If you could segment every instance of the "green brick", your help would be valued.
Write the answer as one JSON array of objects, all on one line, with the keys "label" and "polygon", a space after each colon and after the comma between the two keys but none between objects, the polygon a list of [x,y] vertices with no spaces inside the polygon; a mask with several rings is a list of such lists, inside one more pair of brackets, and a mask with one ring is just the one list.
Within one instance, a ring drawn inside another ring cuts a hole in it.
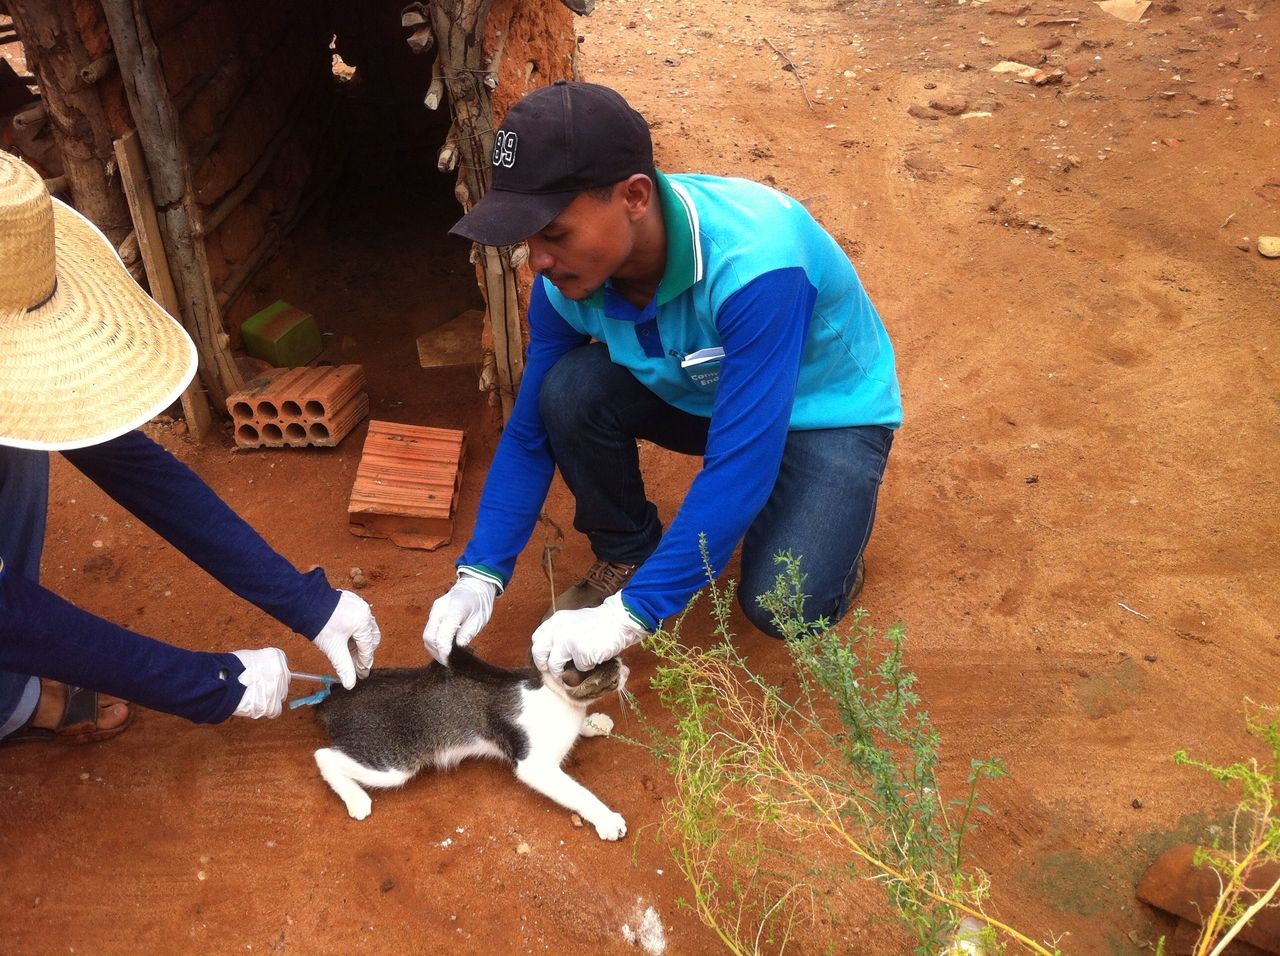
[{"label": "green brick", "polygon": [[321,336],[314,316],[295,307],[282,300],[278,300],[245,321],[241,327],[241,335],[247,352],[252,356],[262,359],[279,368],[292,368],[307,364],[320,354],[322,347]]}]

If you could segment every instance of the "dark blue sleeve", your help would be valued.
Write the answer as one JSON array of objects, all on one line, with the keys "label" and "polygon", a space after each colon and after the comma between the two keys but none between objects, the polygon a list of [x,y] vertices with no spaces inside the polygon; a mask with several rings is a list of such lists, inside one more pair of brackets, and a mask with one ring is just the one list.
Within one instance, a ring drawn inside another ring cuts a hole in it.
[{"label": "dark blue sleeve", "polygon": [[329,586],[322,569],[301,574],[213,492],[203,480],[156,443],[137,430],[96,446],[63,452],[64,457],[117,502],[235,594],[251,602],[309,640],[321,631],[336,607],[340,593]]},{"label": "dark blue sleeve", "polygon": [[817,292],[801,267],[767,272],[745,285],[726,300],[715,318],[724,352],[703,465],[657,549],[640,568],[622,592],[626,607],[653,626],[679,611],[706,582],[699,538],[705,533],[711,566],[718,575],[771,493],[782,460],[804,346]]},{"label": "dark blue sleeve", "polygon": [[231,715],[245,691],[237,679],[244,669],[238,658],[228,653],[207,653],[184,650],[129,631],[79,609],[45,589],[0,565],[0,669],[50,678],[112,694],[137,703],[203,723],[220,722]]},{"label": "dark blue sleeve", "polygon": [[534,280],[528,314],[530,341],[525,368],[512,415],[502,435],[484,484],[473,534],[458,564],[485,571],[505,584],[512,575],[518,555],[528,541],[544,503],[554,472],[554,460],[539,409],[539,396],[544,376],[564,354],[589,342],[589,337],[570,326],[548,301],[541,275]]}]

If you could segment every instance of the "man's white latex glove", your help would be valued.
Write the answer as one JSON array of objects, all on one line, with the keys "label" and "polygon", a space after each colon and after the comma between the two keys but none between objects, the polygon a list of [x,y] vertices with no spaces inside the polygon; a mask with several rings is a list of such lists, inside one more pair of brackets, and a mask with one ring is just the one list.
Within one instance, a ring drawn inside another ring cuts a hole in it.
[{"label": "man's white latex glove", "polygon": [[457,580],[450,590],[434,602],[423,632],[424,647],[434,659],[446,665],[454,644],[465,647],[488,622],[491,616],[497,587],[492,581],[473,575],[463,569],[458,572]]},{"label": "man's white latex glove", "polygon": [[[329,620],[312,642],[328,658],[344,688],[352,689],[358,677],[367,677],[374,662],[374,655],[382,637],[370,606],[353,592],[340,591],[339,601]],[[355,647],[354,661],[349,644],[353,643]]]},{"label": "man's white latex glove", "polygon": [[532,656],[536,666],[558,678],[571,660],[578,670],[586,671],[618,655],[628,647],[641,641],[649,633],[625,610],[620,592],[607,598],[598,607],[558,611],[536,629],[532,638]]},{"label": "man's white latex glove", "polygon": [[246,669],[239,675],[239,681],[246,688],[233,716],[248,717],[254,719],[263,717],[274,718],[281,714],[289,683],[288,663],[284,652],[276,647],[233,652]]}]

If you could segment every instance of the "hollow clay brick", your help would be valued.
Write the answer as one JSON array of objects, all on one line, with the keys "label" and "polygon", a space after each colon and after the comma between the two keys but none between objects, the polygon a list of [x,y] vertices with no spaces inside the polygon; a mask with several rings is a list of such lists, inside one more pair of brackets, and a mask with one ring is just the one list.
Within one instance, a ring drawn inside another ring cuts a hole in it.
[{"label": "hollow clay brick", "polygon": [[237,445],[241,447],[331,447],[337,445],[368,413],[368,396],[363,390],[366,382],[362,365],[271,369],[228,397],[227,408],[232,417]]}]

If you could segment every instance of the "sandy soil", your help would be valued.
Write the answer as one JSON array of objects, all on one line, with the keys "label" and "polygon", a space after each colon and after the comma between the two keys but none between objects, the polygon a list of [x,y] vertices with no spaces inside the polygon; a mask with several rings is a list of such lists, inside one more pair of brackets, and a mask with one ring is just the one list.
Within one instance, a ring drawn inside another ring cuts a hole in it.
[{"label": "sandy soil", "polygon": [[[999,755],[1011,773],[986,791],[993,814],[969,843],[1000,915],[1071,953],[1134,954],[1166,927],[1133,898],[1134,881],[1157,851],[1218,821],[1234,795],[1170,759],[1179,747],[1220,762],[1252,753],[1241,723],[1243,698],[1273,703],[1280,644],[1280,452],[1280,264],[1252,250],[1258,235],[1280,234],[1279,7],[1164,2],[1130,25],[1089,4],[606,2],[580,26],[583,77],[616,85],[652,120],[662,167],[762,178],[804,200],[851,253],[896,342],[907,417],[891,458],[862,601],[876,625],[909,624],[909,661],[942,737],[947,782],[955,789],[973,758]],[[368,821],[351,822],[310,761],[321,736],[305,710],[271,722],[198,727],[149,711],[116,742],[84,748],[23,747],[0,750],[0,902],[8,951],[621,952],[648,906],[661,917],[668,953],[716,952],[716,941],[678,901],[689,894],[655,832],[673,785],[656,762],[618,741],[586,740],[571,757],[571,771],[629,819],[631,835],[607,845],[494,765],[471,764],[376,798]],[[468,532],[496,431],[468,369],[426,373],[417,367],[413,337],[477,301],[464,250],[426,210],[449,196],[440,183],[371,191],[319,208],[261,287],[314,306],[343,360],[365,362],[375,418],[468,429],[470,454],[454,546],[428,555],[349,535],[344,513],[364,430],[333,451],[235,453],[223,436],[193,448],[173,425],[155,432],[298,566],[324,565],[337,585],[361,567],[385,634],[381,664],[421,663],[420,629]],[[59,594],[125,625],[192,647],[282,646],[298,667],[320,668],[320,655],[255,609],[244,607],[58,461],[44,577]],[[479,650],[498,662],[518,663],[547,599],[536,537]],[[905,953],[887,926],[851,915],[840,927],[809,930],[795,952]],[[652,494],[667,517],[676,509],[694,465],[649,449]],[[740,645],[765,673],[783,673],[786,650],[739,623]],[[988,70],[1006,58],[1065,70],[1063,82],[1039,86]],[[648,656],[636,652],[634,687],[646,712],[657,712]],[[587,562],[585,543],[572,535],[561,555],[566,570]],[[557,486],[548,513],[569,528],[571,504]]]}]

